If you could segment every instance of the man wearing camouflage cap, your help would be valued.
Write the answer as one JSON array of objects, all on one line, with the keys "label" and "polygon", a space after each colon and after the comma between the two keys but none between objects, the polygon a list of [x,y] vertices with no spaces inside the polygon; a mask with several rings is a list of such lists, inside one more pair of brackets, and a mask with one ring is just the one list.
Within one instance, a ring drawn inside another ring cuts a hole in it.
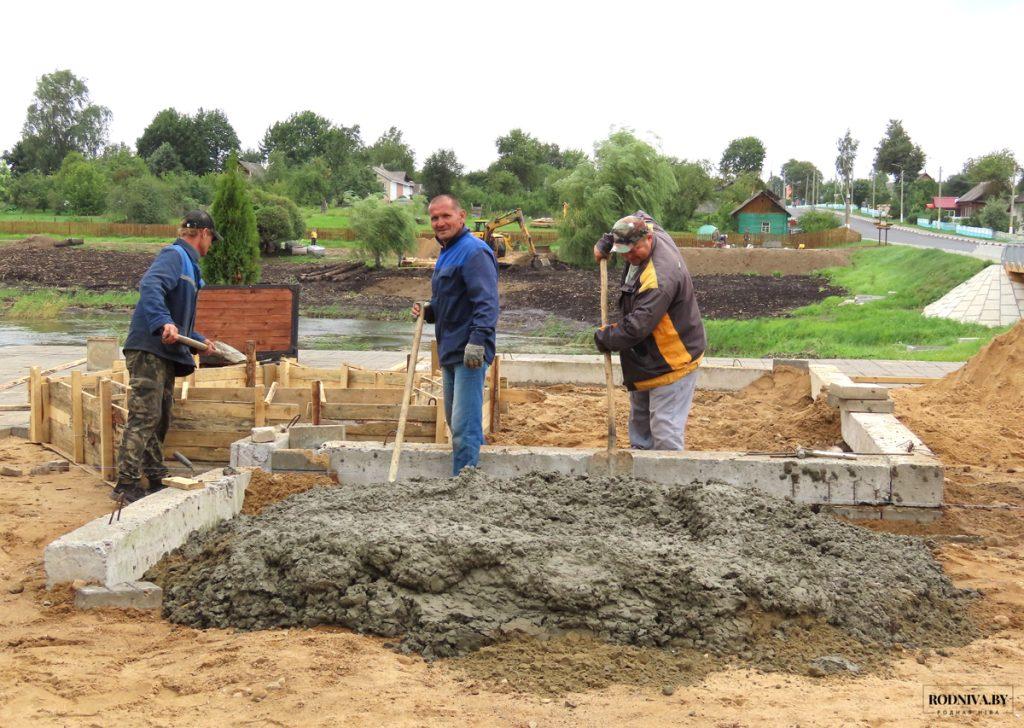
[{"label": "man wearing camouflage cap", "polygon": [[627,264],[622,275],[619,294],[620,322],[596,331],[594,337],[599,352],[619,352],[624,382],[630,393],[629,437],[632,448],[647,450],[683,450],[685,446],[685,429],[696,384],[697,370],[706,347],[706,337],[689,272],[674,241],[646,212],[639,211],[616,222],[611,232],[604,235],[594,247],[595,259],[608,258],[612,252],[621,254]]}]

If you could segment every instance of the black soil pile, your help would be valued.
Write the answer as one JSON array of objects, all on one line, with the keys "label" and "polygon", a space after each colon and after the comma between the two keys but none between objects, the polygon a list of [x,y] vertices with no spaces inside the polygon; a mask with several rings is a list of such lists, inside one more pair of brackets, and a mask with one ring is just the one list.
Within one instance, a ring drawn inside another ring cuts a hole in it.
[{"label": "black soil pile", "polygon": [[762,494],[717,484],[659,485],[627,478],[538,475],[503,481],[469,469],[456,479],[412,481],[368,487],[319,488],[295,495],[253,517],[241,516],[194,538],[153,571],[164,587],[164,615],[172,621],[195,627],[254,629],[332,624],[400,640],[400,648],[430,656],[460,655],[510,636],[581,630],[608,642],[645,646],[667,646],[725,654],[751,653],[753,643],[790,625],[818,626],[843,637],[847,656],[871,655],[893,646],[964,644],[977,634],[965,611],[970,594],[954,588],[924,543],[914,538],[875,533]]}]

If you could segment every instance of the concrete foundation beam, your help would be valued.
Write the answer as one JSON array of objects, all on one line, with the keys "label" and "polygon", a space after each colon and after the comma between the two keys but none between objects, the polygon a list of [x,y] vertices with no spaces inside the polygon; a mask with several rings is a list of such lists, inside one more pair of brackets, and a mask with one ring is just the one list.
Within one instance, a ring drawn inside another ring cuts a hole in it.
[{"label": "concrete foundation beam", "polygon": [[891,480],[892,484],[891,501],[894,506],[928,507],[934,508],[942,505],[944,497],[944,472],[940,461],[932,456],[919,454],[894,458],[891,468]]},{"label": "concrete foundation beam", "polygon": [[841,426],[843,439],[853,451],[859,453],[903,455],[914,453],[932,454],[925,444],[910,430],[906,427],[892,414],[868,413],[846,411],[841,413]]},{"label": "concrete foundation beam", "polygon": [[766,360],[763,366],[754,367],[748,366],[739,367],[717,366],[702,364],[698,369],[697,389],[724,391],[739,391],[771,371],[772,363]]},{"label": "concrete foundation beam", "polygon": [[868,400],[840,399],[830,394],[828,397],[828,404],[834,408],[839,409],[841,413],[848,412],[858,412],[882,414],[894,414],[895,404],[891,399],[882,400],[880,399]]},{"label": "concrete foundation beam", "polygon": [[79,609],[108,608],[124,608],[146,610],[160,609],[162,605],[162,589],[154,583],[142,581],[135,581],[110,586],[94,585],[86,585],[75,589],[75,606]]},{"label": "concrete foundation beam", "polygon": [[294,449],[318,449],[327,441],[342,441],[346,439],[346,429],[344,425],[325,425],[297,424],[288,429],[289,437],[287,447]]},{"label": "concrete foundation beam", "polygon": [[327,471],[329,464],[329,456],[325,454],[319,454],[316,450],[308,449],[283,448],[273,451],[271,455],[271,471],[302,471],[323,472]]},{"label": "concrete foundation beam", "polygon": [[833,365],[821,364],[810,364],[808,368],[811,385],[811,395],[813,399],[817,399],[823,392],[827,395],[830,385],[842,385],[847,384],[852,385],[853,381],[847,376],[839,371],[839,369]]},{"label": "concrete foundation beam", "polygon": [[272,442],[257,443],[252,441],[250,436],[231,444],[230,453],[230,465],[237,468],[246,467],[256,467],[268,472],[272,469],[270,462],[272,453],[276,450],[289,447],[289,433],[276,433]]},{"label": "concrete foundation beam", "polygon": [[251,476],[250,470],[223,477],[219,468],[198,478],[209,482],[205,487],[189,491],[167,488],[124,507],[119,518],[110,523],[110,515],[105,515],[53,541],[44,549],[44,563],[48,586],[78,580],[109,586],[137,580],[164,555],[183,544],[191,533],[214,525],[237,514],[241,509],[245,491]]}]

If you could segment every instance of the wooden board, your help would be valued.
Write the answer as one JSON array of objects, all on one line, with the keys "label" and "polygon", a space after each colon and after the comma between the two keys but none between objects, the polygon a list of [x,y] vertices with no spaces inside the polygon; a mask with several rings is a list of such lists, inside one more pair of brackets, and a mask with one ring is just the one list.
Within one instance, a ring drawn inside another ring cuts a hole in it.
[{"label": "wooden board", "polygon": [[[324,419],[339,420],[372,420],[393,421],[397,424],[400,415],[401,405],[373,404],[324,404],[321,414]],[[411,405],[408,409],[407,421],[427,422],[434,423],[436,418],[436,407],[427,405]]]},{"label": "wooden board", "polygon": [[199,295],[196,316],[196,329],[208,337],[223,341],[243,352],[248,340],[256,341],[256,355],[261,358],[298,355],[298,328],[299,286],[272,285],[230,286],[209,285],[203,288]]},{"label": "wooden board", "polygon": [[[378,439],[383,440],[386,435],[392,435],[397,429],[398,422],[375,422],[356,424],[346,424],[346,438],[355,439],[360,436],[368,436],[368,439]],[[435,435],[435,422],[413,422],[406,423],[406,432],[405,439],[407,440],[411,437],[422,437],[426,441],[433,442]]]},{"label": "wooden board", "polygon": [[[234,387],[213,387],[205,386],[190,386],[188,390],[188,401],[207,401],[241,403],[252,403],[254,399],[254,388]],[[181,395],[181,386],[175,389],[176,407]]]},{"label": "wooden board", "polygon": [[165,449],[178,449],[182,447],[195,447],[224,448],[229,447],[232,443],[249,436],[252,429],[226,430],[185,430],[173,428],[169,431],[165,440]]}]

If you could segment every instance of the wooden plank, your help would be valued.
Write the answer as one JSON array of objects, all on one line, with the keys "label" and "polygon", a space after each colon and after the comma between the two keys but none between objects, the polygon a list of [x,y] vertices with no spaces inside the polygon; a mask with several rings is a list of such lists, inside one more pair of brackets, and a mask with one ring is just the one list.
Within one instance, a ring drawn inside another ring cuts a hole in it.
[{"label": "wooden plank", "polygon": [[182,401],[188,401],[190,385],[190,381],[186,379],[181,386],[179,393],[175,393],[174,396],[178,398]]},{"label": "wooden plank", "polygon": [[901,376],[851,376],[850,379],[856,383],[879,384],[925,384],[937,381],[942,377],[923,377]]},{"label": "wooden plank", "polygon": [[[349,433],[346,427],[346,440],[350,441],[371,442],[383,442],[384,436],[360,434],[353,434]],[[435,436],[422,436],[406,434],[403,439],[405,443],[413,442],[414,443],[435,443]],[[388,438],[390,443],[392,438]]]},{"label": "wooden plank", "polygon": [[245,371],[245,387],[254,387],[256,384],[256,369],[257,365],[256,356],[256,341],[252,339],[246,341],[245,356],[246,354]]},{"label": "wooden plank", "polygon": [[254,427],[261,427],[266,425],[266,409],[267,405],[264,398],[264,386],[261,384],[254,388]]},{"label": "wooden plank", "polygon": [[[345,389],[326,387],[324,391],[327,404],[349,403],[356,404],[399,404],[402,399],[403,390],[399,389]],[[282,386],[276,391],[275,402],[291,403],[304,405],[309,403],[310,389],[305,387],[300,388],[290,387],[286,388]]]},{"label": "wooden plank", "polygon": [[247,419],[251,420],[253,416],[253,407],[251,403],[200,401],[192,399],[177,405],[174,409],[174,420],[200,420],[208,417],[220,419],[231,418],[242,420]]},{"label": "wooden plank", "polygon": [[44,415],[42,407],[42,388],[40,370],[37,366],[30,367],[29,382],[30,418],[29,431],[29,438],[31,442],[36,443],[42,442],[41,438],[42,426],[42,419]]},{"label": "wooden plank", "polygon": [[290,383],[291,361],[288,359],[284,359],[278,366],[278,381],[282,387],[290,387]]},{"label": "wooden plank", "polygon": [[195,463],[206,462],[225,463],[230,461],[230,448],[216,448],[189,446],[184,446],[177,449],[188,458]]},{"label": "wooden plank", "polygon": [[50,406],[70,413],[72,408],[72,392],[70,382],[66,383],[62,381],[58,381],[47,378],[49,388]]},{"label": "wooden plank", "polygon": [[267,405],[273,402],[279,384],[275,381],[272,382],[264,400]]},{"label": "wooden plank", "polygon": [[30,411],[32,405],[28,404],[20,404],[17,403],[13,404],[0,404],[0,412],[11,412]]},{"label": "wooden plank", "polygon": [[114,440],[112,414],[112,391],[110,379],[104,378],[99,381],[100,442],[100,461],[101,477],[109,482],[117,478],[114,471]]},{"label": "wooden plank", "polygon": [[[235,387],[221,387],[189,386],[187,402],[218,402],[251,404],[254,400],[254,392],[253,388]],[[176,390],[176,399],[180,398]]]},{"label": "wooden plank", "polygon": [[[321,415],[324,419],[339,420],[362,420],[397,421],[400,414],[401,405],[395,404],[329,404],[323,405]],[[433,405],[410,405],[407,417],[411,421],[416,421],[434,423],[436,419],[437,407]]]},{"label": "wooden plank", "polygon": [[165,440],[165,448],[176,448],[184,446],[219,448],[227,448],[234,442],[247,437],[250,433],[250,429],[228,430],[185,430],[173,428],[168,433]]},{"label": "wooden plank", "polygon": [[435,435],[433,441],[439,444],[444,444],[448,442],[448,438],[447,425],[445,416],[444,401],[442,397],[437,397],[435,408]]},{"label": "wooden plank", "polygon": [[73,431],[71,425],[51,420],[50,425],[50,438],[49,443],[55,447],[60,449],[64,452],[70,453],[73,447]]},{"label": "wooden plank", "polygon": [[492,364],[491,375],[491,384],[490,398],[491,405],[490,418],[490,429],[491,433],[495,433],[499,431],[500,423],[500,358],[495,356]]},{"label": "wooden plank", "polygon": [[[47,429],[54,423],[59,423],[59,424],[70,428],[72,423],[72,417],[70,413],[50,406],[47,410]],[[50,437],[47,437],[45,441],[49,441]]]},{"label": "wooden plank", "polygon": [[[386,435],[396,432],[398,423],[393,421],[386,422],[375,422],[352,424],[346,424],[346,437],[350,438],[361,435],[374,436],[382,440]],[[410,422],[406,424],[406,439],[410,436],[429,438],[430,443],[434,441],[435,435],[435,422]]]},{"label": "wooden plank", "polygon": [[348,364],[343,364],[340,366],[339,381],[339,388],[349,388],[349,376],[350,368]]},{"label": "wooden plank", "polygon": [[299,413],[299,405],[276,403],[266,406],[266,417],[268,421],[275,420],[288,420]]},{"label": "wooden plank", "polygon": [[[87,363],[85,358],[68,362],[40,371],[40,375],[44,376],[68,369],[77,366]],[[26,376],[21,377],[11,380],[0,385],[0,391],[4,391],[13,388],[30,380],[31,374]]]},{"label": "wooden plank", "polygon": [[49,442],[50,439],[49,426],[51,415],[49,377],[43,377],[40,384],[42,411],[42,416],[40,428],[40,442]]},{"label": "wooden plank", "polygon": [[312,404],[312,409],[311,420],[313,425],[319,425],[321,422],[321,409],[324,397],[322,381],[317,380],[312,383],[310,400]]}]

